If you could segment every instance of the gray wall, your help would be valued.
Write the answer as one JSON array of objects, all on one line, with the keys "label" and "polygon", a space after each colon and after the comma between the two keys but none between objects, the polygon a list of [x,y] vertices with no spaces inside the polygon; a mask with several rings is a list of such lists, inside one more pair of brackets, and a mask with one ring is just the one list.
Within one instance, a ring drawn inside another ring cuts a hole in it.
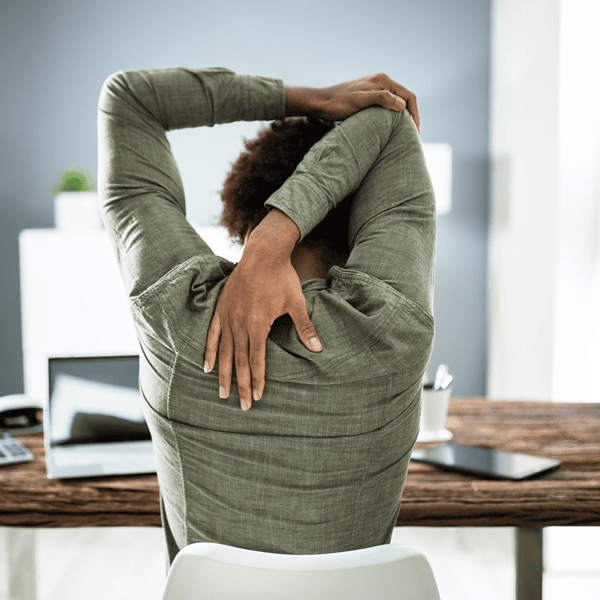
[{"label": "gray wall", "polygon": [[[73,1],[3,0],[0,6],[0,303],[0,395],[23,392],[18,251],[18,234],[21,229],[53,227],[53,200],[48,188],[68,163],[88,164],[96,174],[96,104],[102,82],[112,72],[123,69],[187,66],[197,67],[224,66],[241,73],[279,77],[291,85],[324,86],[383,70],[418,95],[423,142],[450,142],[454,153],[453,212],[440,217],[436,274],[436,340],[429,371],[432,376],[439,362],[447,362],[455,376],[455,395],[480,395],[486,392],[486,276],[487,268],[490,0],[430,0],[423,2],[373,0],[369,2],[302,2],[204,3],[193,0],[166,3],[153,0],[106,0],[100,4]],[[180,159],[191,218],[198,224],[212,224],[220,208],[212,188],[204,189],[198,159],[204,150],[187,135],[173,138],[175,156]]]}]

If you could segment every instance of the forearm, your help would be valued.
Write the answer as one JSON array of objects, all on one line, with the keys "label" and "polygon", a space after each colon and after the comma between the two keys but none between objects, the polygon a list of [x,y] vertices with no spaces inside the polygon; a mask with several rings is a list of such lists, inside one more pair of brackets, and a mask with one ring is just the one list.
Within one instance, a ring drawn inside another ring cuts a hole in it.
[{"label": "forearm", "polygon": [[265,206],[279,209],[295,222],[300,232],[299,242],[341,201],[356,191],[388,140],[392,130],[391,112],[385,109],[376,107],[363,110],[342,122],[311,148],[290,178],[266,201]]},{"label": "forearm", "polygon": [[282,117],[284,113],[285,94],[282,80],[236,74],[228,69],[215,68],[203,69],[169,68],[152,70],[121,71],[110,76],[105,83],[100,100],[100,110],[116,116],[127,115],[135,120],[156,121],[166,130],[205,126],[238,121],[269,120]]}]

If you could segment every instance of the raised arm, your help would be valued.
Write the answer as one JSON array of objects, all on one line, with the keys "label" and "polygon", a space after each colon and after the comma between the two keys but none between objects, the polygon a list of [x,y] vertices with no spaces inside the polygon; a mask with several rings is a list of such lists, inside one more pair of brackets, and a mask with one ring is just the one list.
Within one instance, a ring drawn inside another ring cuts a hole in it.
[{"label": "raised arm", "polygon": [[247,243],[241,260],[225,286],[216,309],[209,331],[205,356],[205,370],[212,371],[218,352],[220,394],[224,399],[229,393],[234,362],[242,408],[249,409],[253,400],[259,400],[264,390],[266,340],[272,324],[282,314],[289,313],[294,322],[300,339],[309,350],[320,352],[321,344],[306,311],[306,304],[298,277],[291,264],[290,257],[294,246],[339,202],[357,189],[384,147],[392,131],[389,120],[379,118],[379,127],[370,115],[354,114],[367,106],[378,105],[396,112],[411,106],[413,117],[418,121],[415,95],[384,75],[379,74],[312,93],[298,88],[286,88],[286,113],[293,115],[314,115],[337,120],[354,115],[330,132],[310,150],[294,173],[265,204],[274,210],[254,229]]},{"label": "raised arm", "polygon": [[270,120],[283,117],[285,109],[285,90],[282,80],[238,75],[226,69],[199,69],[174,68],[170,69],[119,72],[110,76],[103,85],[98,106],[99,189],[104,221],[115,245],[127,291],[132,297],[140,294],[175,266],[193,256],[213,253],[185,218],[185,196],[180,175],[165,132],[174,129],[207,126],[235,121]]}]

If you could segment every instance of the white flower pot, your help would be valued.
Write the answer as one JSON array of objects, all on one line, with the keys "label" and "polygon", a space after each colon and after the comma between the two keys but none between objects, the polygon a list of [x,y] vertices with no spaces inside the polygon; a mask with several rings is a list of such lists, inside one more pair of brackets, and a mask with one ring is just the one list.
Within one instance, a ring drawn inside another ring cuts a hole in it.
[{"label": "white flower pot", "polygon": [[97,192],[93,191],[85,192],[64,192],[60,193],[55,196],[55,226],[57,229],[80,230],[99,229],[103,228]]}]

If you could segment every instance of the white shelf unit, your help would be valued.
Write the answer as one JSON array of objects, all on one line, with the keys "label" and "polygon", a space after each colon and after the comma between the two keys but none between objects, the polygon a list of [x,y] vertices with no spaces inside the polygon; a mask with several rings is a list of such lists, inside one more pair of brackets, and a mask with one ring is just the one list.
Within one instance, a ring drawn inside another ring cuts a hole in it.
[{"label": "white shelf unit", "polygon": [[81,231],[46,229],[22,230],[19,237],[24,384],[25,394],[44,403],[48,397],[48,357],[102,356],[139,354],[139,348],[117,262],[106,233],[103,229]]}]

